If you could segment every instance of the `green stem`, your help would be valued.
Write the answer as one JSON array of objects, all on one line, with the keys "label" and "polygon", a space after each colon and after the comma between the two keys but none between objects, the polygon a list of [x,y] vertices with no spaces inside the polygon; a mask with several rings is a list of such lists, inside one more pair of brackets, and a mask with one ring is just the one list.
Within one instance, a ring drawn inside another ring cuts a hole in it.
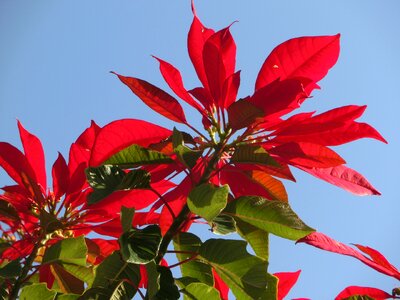
[{"label": "green stem", "polygon": [[35,258],[36,258],[38,251],[42,244],[41,242],[37,243],[36,243],[31,253],[26,260],[23,268],[20,275],[17,279],[11,291],[9,296],[9,300],[16,300],[22,284],[25,280],[26,279],[29,272],[30,271]]}]

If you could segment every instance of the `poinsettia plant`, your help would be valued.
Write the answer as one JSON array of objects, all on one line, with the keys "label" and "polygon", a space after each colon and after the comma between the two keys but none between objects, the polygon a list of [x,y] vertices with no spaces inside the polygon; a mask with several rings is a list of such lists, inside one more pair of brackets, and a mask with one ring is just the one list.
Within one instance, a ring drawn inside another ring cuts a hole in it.
[{"label": "poinsettia plant", "polygon": [[[201,86],[190,89],[186,88],[179,70],[169,63],[156,56],[162,76],[176,97],[144,80],[113,73],[141,100],[153,110],[176,123],[177,127],[169,129],[138,119],[116,120],[102,127],[93,122],[70,147],[68,162],[60,153],[52,168],[52,186],[48,188],[43,148],[39,139],[18,123],[23,151],[5,142],[0,142],[0,164],[16,184],[3,187],[0,197],[0,282],[2,297],[12,299],[129,299],[135,296],[147,299],[227,299],[231,295],[238,299],[283,299],[298,279],[301,271],[270,274],[268,270],[270,234],[355,258],[377,271],[400,280],[400,273],[378,250],[356,244],[354,248],[338,242],[305,224],[290,206],[283,180],[295,181],[291,168],[296,168],[357,195],[377,195],[381,194],[360,173],[346,166],[345,160],[330,147],[365,138],[387,142],[372,126],[355,121],[365,112],[365,106],[348,105],[320,113],[295,111],[310,97],[320,81],[338,60],[340,35],[296,37],[277,46],[266,59],[256,79],[254,91],[247,97],[237,99],[241,76],[235,65],[236,45],[229,26],[218,31],[205,27],[199,19],[192,4],[194,17],[188,35],[188,52]],[[340,292],[336,299],[378,299],[397,298],[397,288],[390,294],[377,288],[350,286]],[[206,224],[216,235],[240,234],[241,239],[214,238],[204,241],[189,231],[194,222]],[[202,121],[203,129],[190,122],[181,105],[180,99],[196,110]],[[168,253],[176,254],[177,263],[167,261]],[[170,271],[179,265],[181,273]],[[247,243],[252,247],[252,254],[246,250]]]}]

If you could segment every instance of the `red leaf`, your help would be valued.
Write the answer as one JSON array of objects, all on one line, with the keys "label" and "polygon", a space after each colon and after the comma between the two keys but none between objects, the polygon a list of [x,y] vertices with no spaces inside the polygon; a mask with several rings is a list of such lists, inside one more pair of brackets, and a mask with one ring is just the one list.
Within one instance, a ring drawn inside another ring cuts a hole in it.
[{"label": "red leaf", "polygon": [[330,168],[308,168],[297,166],[297,167],[306,172],[318,178],[328,182],[345,190],[354,194],[362,196],[367,195],[380,195],[380,192],[375,189],[362,175],[354,170],[343,165]]},{"label": "red leaf", "polygon": [[258,90],[250,97],[249,102],[263,110],[265,114],[265,119],[275,119],[284,115],[299,107],[306,97],[303,88],[302,82],[297,79],[288,79],[281,81],[278,79]]},{"label": "red leaf", "polygon": [[[328,71],[336,62],[338,58],[340,49],[339,42],[340,34],[332,36],[323,36],[303,37],[291,39],[277,46],[266,59],[257,77],[255,88],[257,90],[263,87],[277,79],[283,80],[287,78],[302,77],[309,78],[314,83],[318,82],[326,75]],[[311,88],[316,87],[312,83]]]},{"label": "red leaf", "polygon": [[56,199],[59,199],[62,195],[66,193],[69,185],[69,176],[70,176],[68,167],[65,160],[63,156],[59,153],[58,157],[54,164],[53,165],[52,169],[53,187],[53,191]]},{"label": "red leaf", "polygon": [[229,108],[231,104],[235,102],[240,84],[240,71],[238,71],[225,79],[222,89],[222,97],[221,106],[224,108]]},{"label": "red leaf", "polygon": [[[361,253],[354,249],[342,243],[338,242],[331,238],[321,233],[317,232],[314,232],[296,242],[302,242],[324,250],[344,255],[353,257],[359,260],[368,266],[374,269],[379,272],[395,278],[400,280],[400,272],[391,265],[388,267],[386,263],[383,263],[379,260],[375,261],[373,256],[372,259],[365,256]],[[374,252],[378,251],[372,249]]]},{"label": "red leaf", "polygon": [[164,79],[175,94],[185,101],[190,105],[195,108],[202,113],[203,109],[192,97],[185,88],[182,79],[180,72],[174,66],[163,60],[154,56],[158,60],[160,64],[160,70]]},{"label": "red leaf", "polygon": [[146,81],[136,78],[123,76],[116,73],[112,72],[113,74],[117,75],[120,80],[131,89],[131,91],[143,101],[147,105],[152,109],[157,112],[173,121],[181,123],[185,123],[187,122],[182,108],[178,101],[168,93],[155,86],[151,84]]},{"label": "red leaf", "polygon": [[215,288],[219,291],[220,297],[223,300],[228,300],[229,290],[229,288],[227,284],[222,280],[214,269],[215,268],[212,268],[212,272],[214,280],[214,288]]},{"label": "red leaf", "polygon": [[290,291],[297,281],[301,272],[301,270],[299,270],[295,272],[286,272],[274,273],[273,275],[277,277],[278,277],[278,299],[276,300],[282,300]]},{"label": "red leaf", "polygon": [[326,147],[317,144],[298,142],[300,143],[290,142],[275,147],[268,150],[270,154],[279,156],[283,161],[292,165],[297,165],[309,168],[315,167],[318,168],[325,168],[334,167],[346,163],[337,153],[330,149]]},{"label": "red leaf", "polygon": [[189,91],[189,93],[195,97],[206,109],[207,110],[210,112],[212,111],[213,104],[213,100],[208,90],[202,87],[198,87]]},{"label": "red leaf", "polygon": [[353,246],[355,246],[360,250],[371,257],[371,259],[380,265],[388,269],[394,270],[392,271],[394,272],[398,272],[396,268],[391,264],[389,262],[381,253],[374,249],[369,247],[356,244]]},{"label": "red leaf", "polygon": [[159,142],[173,134],[170,130],[164,128],[148,122],[140,120],[128,119],[122,119],[110,123],[102,128],[97,137],[94,144],[90,161],[90,166],[96,166],[100,164],[116,153],[133,144],[136,144],[143,147],[148,147],[150,144]]},{"label": "red leaf", "polygon": [[373,297],[373,299],[380,300],[388,299],[389,298],[393,298],[393,296],[379,289],[370,287],[353,286],[349,286],[342,291],[336,296],[335,300],[344,300],[352,296],[366,296]]},{"label": "red leaf", "polygon": [[203,62],[203,51],[204,45],[207,39],[213,34],[214,34],[214,30],[206,28],[200,21],[197,16],[194,6],[192,1],[192,8],[194,16],[188,35],[188,40],[187,42],[188,46],[188,50],[190,58],[197,74],[204,87],[208,89],[208,84]]},{"label": "red leaf", "polygon": [[76,171],[80,164],[84,163],[85,167],[88,167],[92,149],[96,138],[101,129],[93,120],[90,127],[85,130],[71,146],[69,154],[69,160],[68,164],[70,171],[71,176]]},{"label": "red leaf", "polygon": [[277,143],[296,141],[315,143],[326,146],[331,145],[339,145],[362,138],[373,138],[381,141],[387,143],[385,139],[373,128],[369,125],[364,123],[358,123],[353,121],[364,113],[366,106],[358,106],[350,105],[333,109],[324,113],[308,118],[301,118],[296,120],[290,119],[289,127],[283,122],[283,127],[279,128],[270,135],[276,137],[272,140]]},{"label": "red leaf", "polygon": [[25,152],[25,156],[35,173],[37,182],[42,186],[43,192],[47,190],[46,172],[45,165],[45,157],[41,141],[37,137],[26,130],[18,120],[18,126],[22,144]]},{"label": "red leaf", "polygon": [[234,73],[236,52],[236,46],[228,27],[215,33],[207,39],[204,45],[203,52],[203,59],[204,67],[208,83],[209,90],[214,100],[214,104],[218,107],[224,107],[222,95],[222,91],[225,80]]},{"label": "red leaf", "polygon": [[8,143],[4,142],[0,142],[0,165],[8,174],[12,179],[22,187],[24,187],[26,183],[22,175],[23,173],[33,179],[36,179],[35,174],[26,158],[22,152],[12,145]]}]

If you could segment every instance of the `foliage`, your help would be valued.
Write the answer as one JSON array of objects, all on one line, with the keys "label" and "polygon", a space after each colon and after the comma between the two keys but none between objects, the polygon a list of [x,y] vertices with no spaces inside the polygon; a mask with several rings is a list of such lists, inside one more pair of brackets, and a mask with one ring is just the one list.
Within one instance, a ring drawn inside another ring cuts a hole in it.
[{"label": "foliage", "polygon": [[[185,299],[228,299],[229,290],[238,299],[283,299],[298,279],[300,271],[269,274],[269,234],[355,258],[377,271],[400,280],[400,272],[377,250],[359,244],[351,247],[336,241],[305,224],[291,207],[283,180],[295,180],[289,168],[294,167],[357,195],[376,195],[380,194],[360,173],[346,166],[345,160],[330,147],[365,138],[387,142],[372,126],[355,121],[365,112],[365,106],[347,105],[318,114],[294,112],[311,94],[338,59],[340,35],[295,38],[278,45],[265,60],[257,77],[254,91],[247,97],[237,99],[241,73],[235,67],[236,46],[229,26],[218,31],[204,27],[192,6],[194,16],[188,35],[188,52],[201,86],[189,90],[185,88],[180,72],[171,64],[157,57],[163,78],[176,96],[195,109],[201,115],[204,131],[191,125],[178,99],[143,79],[115,74],[135,95],[153,110],[192,132],[188,133],[176,128],[170,130],[142,120],[130,119],[116,120],[102,127],[93,122],[70,147],[68,161],[60,153],[52,168],[52,186],[48,188],[43,147],[39,139],[18,123],[23,151],[6,142],[0,142],[0,165],[16,183],[5,187],[0,197],[0,280],[2,297],[29,299],[127,299],[137,296],[146,299],[178,299],[182,294]],[[376,288],[349,286],[337,295],[336,299],[384,299],[397,297],[398,288],[391,295]],[[214,234],[223,235],[237,232],[243,240],[214,238],[204,241],[189,231],[193,222],[208,224]],[[175,253],[178,263],[172,265],[165,260],[166,253]],[[180,265],[180,279],[170,270]],[[98,239],[91,232],[102,236]]]}]

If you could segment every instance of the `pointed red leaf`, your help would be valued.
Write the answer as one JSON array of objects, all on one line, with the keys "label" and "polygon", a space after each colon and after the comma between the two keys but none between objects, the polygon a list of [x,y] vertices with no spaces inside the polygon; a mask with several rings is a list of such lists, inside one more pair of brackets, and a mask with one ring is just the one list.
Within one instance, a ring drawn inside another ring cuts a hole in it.
[{"label": "pointed red leaf", "polygon": [[27,160],[36,174],[36,179],[43,189],[43,191],[46,191],[47,187],[46,175],[45,162],[45,157],[44,152],[41,141],[37,137],[26,130],[18,120],[18,127],[21,139],[22,144],[24,149],[25,156]]},{"label": "pointed red leaf", "polygon": [[360,196],[371,195],[381,195],[381,193],[374,188],[367,180],[364,176],[354,170],[343,165],[330,168],[308,168],[297,166],[297,167],[306,172],[318,178],[328,182],[345,190],[352,193]]},{"label": "pointed red leaf", "polygon": [[229,108],[231,104],[235,102],[240,84],[240,71],[234,73],[225,79],[222,89],[222,102],[221,104],[223,108]]},{"label": "pointed red leaf", "polygon": [[212,110],[213,104],[213,100],[211,95],[208,90],[202,87],[198,87],[189,91],[189,93],[195,97],[205,108],[207,111],[211,112]]},{"label": "pointed red leaf", "polygon": [[215,268],[212,268],[212,272],[214,280],[214,288],[215,288],[219,291],[220,297],[223,300],[228,300],[229,292],[229,288],[227,284],[223,281],[214,269]]},{"label": "pointed red leaf", "polygon": [[306,95],[304,92],[302,82],[297,79],[287,79],[282,81],[276,80],[262,88],[258,90],[250,97],[249,102],[263,110],[265,115],[264,119],[272,119],[280,117],[290,112],[299,107],[302,102],[306,99]]},{"label": "pointed red leaf", "polygon": [[110,123],[102,128],[97,137],[94,144],[90,161],[90,166],[97,166],[114,154],[133,144],[134,144],[144,147],[148,147],[150,144],[159,142],[167,138],[172,135],[172,131],[145,121],[132,119],[122,119]]},{"label": "pointed red leaf", "polygon": [[[291,39],[277,46],[266,59],[257,77],[255,88],[257,90],[279,78],[283,80],[287,78],[302,77],[309,78],[314,84],[323,78],[331,67],[335,64],[338,58],[340,48],[339,44],[340,34],[331,36],[323,36],[303,37]],[[310,87],[316,87],[312,83]]]},{"label": "pointed red leaf", "polygon": [[120,80],[131,89],[131,91],[143,101],[147,105],[152,109],[160,114],[173,121],[181,123],[186,123],[186,119],[182,108],[178,101],[168,93],[146,81],[137,78],[131,77],[126,77],[113,72],[113,74],[117,75]]},{"label": "pointed red leaf", "polygon": [[63,156],[59,153],[58,157],[54,164],[53,165],[52,169],[53,187],[53,191],[56,199],[59,199],[62,195],[66,193],[69,185],[69,176],[70,176],[68,167],[65,160]]},{"label": "pointed red leaf", "polygon": [[302,242],[324,250],[344,255],[353,257],[359,260],[368,266],[374,269],[379,272],[395,278],[400,280],[400,272],[392,266],[388,268],[386,263],[382,264],[381,265],[381,261],[376,261],[365,256],[360,252],[323,234],[318,232],[314,232],[296,242]]},{"label": "pointed red leaf", "polygon": [[23,173],[35,180],[35,174],[31,166],[22,152],[11,144],[4,142],[0,142],[0,165],[8,174],[12,179],[22,187],[25,187],[26,182],[22,176]]},{"label": "pointed red leaf", "polygon": [[290,291],[297,281],[300,275],[301,271],[302,270],[299,270],[295,272],[284,272],[274,273],[273,275],[277,277],[278,277],[278,296],[277,300],[283,300],[284,298]]},{"label": "pointed red leaf", "polygon": [[225,80],[234,73],[236,54],[236,46],[228,27],[215,33],[207,39],[204,45],[203,52],[203,62],[208,84],[209,90],[214,100],[214,104],[218,107],[223,107],[224,103],[222,97],[222,91]]},{"label": "pointed red leaf", "polygon": [[198,77],[205,88],[208,88],[208,84],[203,62],[203,51],[204,45],[206,41],[210,36],[214,34],[214,30],[206,28],[197,17],[193,2],[192,3],[192,8],[194,16],[188,35],[188,40],[187,42],[189,55]]},{"label": "pointed red leaf", "polygon": [[356,244],[353,245],[366,254],[370,256],[373,261],[386,268],[389,269],[393,270],[393,272],[398,272],[398,271],[381,253],[374,249],[369,247]]},{"label": "pointed red leaf", "polygon": [[370,287],[353,286],[349,286],[342,291],[336,296],[335,300],[343,300],[347,299],[352,296],[366,296],[373,297],[373,299],[380,300],[388,299],[390,298],[394,298],[393,296],[379,289]]},{"label": "pointed red leaf", "polygon": [[275,147],[270,149],[268,152],[273,155],[276,155],[288,164],[301,166],[309,168],[315,167],[318,168],[326,168],[338,166],[346,163],[337,153],[330,149],[326,147],[317,144],[300,142],[298,143],[294,142],[290,142]]},{"label": "pointed red leaf", "polygon": [[185,101],[190,105],[195,108],[201,113],[204,109],[195,101],[185,88],[183,82],[180,72],[174,66],[163,60],[154,56],[158,60],[160,64],[160,70],[164,79],[169,86],[176,95]]}]

